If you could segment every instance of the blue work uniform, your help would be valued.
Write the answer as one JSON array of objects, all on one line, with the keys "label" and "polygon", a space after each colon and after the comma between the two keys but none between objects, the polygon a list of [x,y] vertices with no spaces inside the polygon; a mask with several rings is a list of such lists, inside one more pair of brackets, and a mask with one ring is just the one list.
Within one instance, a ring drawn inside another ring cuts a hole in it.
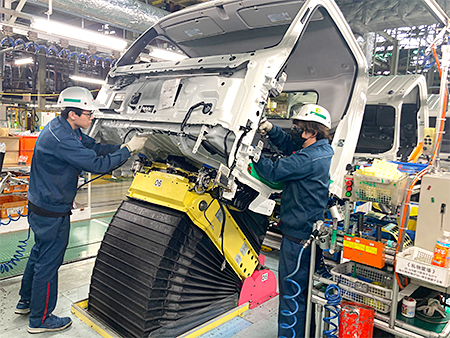
[{"label": "blue work uniform", "polygon": [[81,171],[96,173],[104,173],[110,171],[128,159],[131,155],[127,147],[120,148],[120,145],[101,145],[79,130],[73,130],[70,124],[60,116],[51,121],[41,132],[36,143],[32,160],[28,195],[29,203],[29,210],[28,221],[34,233],[35,241],[22,280],[20,295],[22,300],[30,301],[30,327],[39,327],[52,312],[56,305],[58,290],[58,270],[62,263],[69,238],[70,220],[70,212],[77,190],[78,177]]},{"label": "blue work uniform", "polygon": [[[319,140],[309,146],[300,149],[289,134],[285,133],[280,127],[274,126],[268,134],[273,144],[287,156],[276,161],[263,157],[254,166],[260,176],[269,181],[283,181],[284,185],[281,198],[280,223],[279,227],[283,235],[280,251],[279,270],[279,323],[293,324],[294,318],[282,316],[282,310],[295,311],[295,303],[284,298],[285,295],[294,295],[299,290],[291,283],[284,279],[296,269],[298,256],[303,245],[302,240],[308,239],[312,232],[313,224],[318,220],[324,220],[324,211],[327,203],[330,178],[329,171],[334,152],[327,139]],[[294,328],[297,337],[304,337],[308,281],[310,262],[310,246],[303,253],[299,270],[291,279],[297,282],[301,289],[301,293],[296,299],[299,307],[296,316],[297,322]],[[292,337],[292,331],[278,328],[278,336]]]}]

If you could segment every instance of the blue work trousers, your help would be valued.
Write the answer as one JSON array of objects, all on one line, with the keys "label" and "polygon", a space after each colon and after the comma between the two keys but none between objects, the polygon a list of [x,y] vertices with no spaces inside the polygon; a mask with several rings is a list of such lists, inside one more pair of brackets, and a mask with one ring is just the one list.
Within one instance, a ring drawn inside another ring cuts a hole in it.
[{"label": "blue work trousers", "polygon": [[22,280],[20,292],[21,299],[30,301],[30,315],[29,322],[31,327],[39,327],[54,309],[57,301],[58,287],[58,269],[62,265],[65,251],[68,245],[70,225],[70,216],[55,218],[40,216],[30,212],[28,216],[28,221],[34,233],[35,243],[31,251]]},{"label": "blue work trousers", "polygon": [[[279,303],[278,326],[278,337],[293,337],[293,333],[291,329],[283,329],[279,326],[282,322],[291,325],[295,320],[293,316],[286,316],[282,315],[282,310],[286,310],[291,312],[295,311],[296,306],[292,300],[283,298],[285,295],[289,296],[294,295],[298,292],[298,288],[292,283],[284,278],[296,270],[299,255],[303,245],[289,240],[283,236],[280,249],[279,264],[279,276],[278,280],[279,286]],[[298,305],[298,310],[295,315],[296,319],[296,323],[293,328],[295,331],[295,337],[300,338],[305,338],[306,307],[308,294],[308,284],[314,282],[309,280],[311,246],[308,246],[303,252],[299,269],[295,275],[289,278],[297,282],[301,289],[301,293],[295,299]],[[314,337],[314,310],[313,308],[311,319],[311,326],[310,337]],[[321,258],[321,250],[317,249],[316,269]]]}]

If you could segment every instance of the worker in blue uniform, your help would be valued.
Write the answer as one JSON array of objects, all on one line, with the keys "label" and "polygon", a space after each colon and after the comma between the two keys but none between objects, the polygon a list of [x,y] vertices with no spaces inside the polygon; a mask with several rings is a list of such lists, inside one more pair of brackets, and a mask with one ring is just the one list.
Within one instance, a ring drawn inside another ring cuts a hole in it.
[{"label": "worker in blue uniform", "polygon": [[[324,219],[324,211],[327,204],[330,178],[329,171],[333,154],[333,150],[329,143],[330,139],[328,131],[331,126],[331,120],[329,112],[323,107],[313,104],[306,104],[294,113],[291,134],[286,133],[279,127],[267,121],[261,122],[259,129],[263,134],[267,134],[273,144],[287,156],[274,161],[263,156],[254,165],[259,175],[263,178],[270,181],[283,181],[284,185],[281,200],[280,222],[279,227],[283,236],[280,250],[279,267],[279,323],[292,324],[295,319],[291,316],[286,317],[282,315],[282,310],[295,311],[295,303],[283,297],[294,295],[299,291],[294,284],[287,281],[285,277],[295,271],[300,250],[313,231],[313,225],[316,221]],[[310,254],[310,246],[303,253],[299,270],[291,279],[297,282],[301,288],[301,294],[296,298],[299,308],[295,315],[297,322],[293,327],[296,337],[304,337],[307,295],[307,287],[309,282]],[[292,337],[293,331],[279,326],[278,337]]]},{"label": "worker in blue uniform", "polygon": [[30,314],[28,332],[33,333],[62,330],[70,326],[73,321],[68,317],[58,317],[52,314],[57,302],[58,286],[58,270],[62,263],[69,238],[71,208],[77,191],[78,176],[83,171],[95,173],[106,173],[123,164],[132,154],[143,148],[147,138],[135,136],[125,145],[103,145],[81,132],[80,128],[88,128],[91,123],[96,105],[91,93],[83,87],[71,87],[62,91],[58,99],[58,106],[62,108],[61,115],[52,120],[41,132],[36,143],[31,165],[28,198],[28,221],[34,233],[35,243],[31,251],[21,283],[20,298],[15,310],[17,314]]}]

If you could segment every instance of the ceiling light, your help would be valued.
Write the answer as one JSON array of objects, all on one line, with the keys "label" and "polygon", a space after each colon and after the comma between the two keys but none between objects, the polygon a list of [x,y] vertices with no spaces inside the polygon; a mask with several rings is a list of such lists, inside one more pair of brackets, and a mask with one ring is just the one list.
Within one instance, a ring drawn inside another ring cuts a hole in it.
[{"label": "ceiling light", "polygon": [[15,65],[22,65],[34,63],[34,62],[33,58],[25,58],[21,59],[15,60]]},{"label": "ceiling light", "polygon": [[188,57],[180,53],[174,52],[160,48],[154,47],[152,47],[152,51],[148,54],[153,57],[165,60],[172,60],[170,61],[176,60],[185,59]]},{"label": "ceiling light", "polygon": [[31,27],[59,37],[63,37],[86,42],[91,44],[110,48],[114,50],[121,51],[125,49],[127,44],[126,40],[99,33],[69,25],[64,24],[46,19],[35,18],[31,24]]},{"label": "ceiling light", "polygon": [[89,83],[95,84],[99,84],[101,85],[105,84],[105,81],[100,79],[84,77],[80,76],[70,75],[69,78],[75,81]]}]

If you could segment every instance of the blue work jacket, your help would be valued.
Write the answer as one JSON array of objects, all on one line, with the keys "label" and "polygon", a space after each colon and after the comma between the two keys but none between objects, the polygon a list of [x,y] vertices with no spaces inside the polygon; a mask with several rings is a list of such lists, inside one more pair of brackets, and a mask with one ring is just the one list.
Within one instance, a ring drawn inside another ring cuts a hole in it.
[{"label": "blue work jacket", "polygon": [[334,152],[327,139],[319,140],[305,148],[298,149],[298,145],[293,141],[291,136],[276,126],[267,134],[275,146],[285,154],[290,156],[273,161],[263,156],[254,165],[259,175],[270,181],[284,181],[284,186],[281,198],[280,229],[283,234],[300,239],[306,239],[310,236],[314,222],[324,219],[324,210],[327,204],[330,179],[329,169]]},{"label": "blue work jacket", "polygon": [[36,142],[32,159],[29,185],[28,198],[31,203],[41,208],[54,212],[62,213],[70,211],[77,191],[78,177],[82,170],[93,173],[105,173],[110,171],[130,157],[130,153],[127,147],[120,148],[120,145],[103,145],[95,143],[94,139],[82,133],[79,129],[73,130],[68,121],[60,116],[49,122],[41,132]]}]

